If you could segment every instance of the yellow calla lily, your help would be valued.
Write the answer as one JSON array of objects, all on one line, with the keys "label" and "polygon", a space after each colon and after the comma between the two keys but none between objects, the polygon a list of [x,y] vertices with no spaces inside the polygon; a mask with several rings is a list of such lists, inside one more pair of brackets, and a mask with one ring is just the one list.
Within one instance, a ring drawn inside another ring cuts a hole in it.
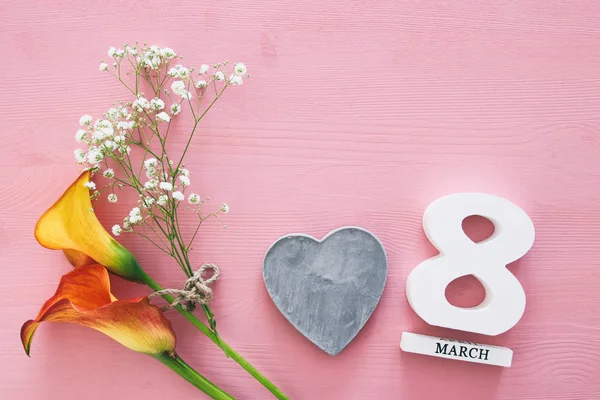
[{"label": "yellow calla lily", "polygon": [[133,281],[147,283],[147,276],[132,253],[114,239],[102,226],[92,209],[89,190],[84,184],[90,181],[91,171],[85,171],[77,179],[53,205],[40,217],[34,231],[36,240],[45,248],[57,250],[63,250],[70,263],[75,267],[97,263],[103,265],[111,272]]}]

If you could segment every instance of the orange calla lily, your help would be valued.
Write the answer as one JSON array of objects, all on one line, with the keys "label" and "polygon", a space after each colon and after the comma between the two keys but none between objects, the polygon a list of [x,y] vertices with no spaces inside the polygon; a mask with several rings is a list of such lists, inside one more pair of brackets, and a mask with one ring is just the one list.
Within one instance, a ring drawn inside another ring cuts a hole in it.
[{"label": "orange calla lily", "polygon": [[127,279],[147,284],[147,276],[132,253],[114,239],[102,226],[92,209],[89,190],[84,184],[90,181],[91,171],[84,171],[66,191],[40,218],[34,230],[36,240],[45,248],[59,250],[63,250],[70,263],[76,267],[98,263],[104,266],[110,271]]},{"label": "orange calla lily", "polygon": [[32,338],[39,325],[43,322],[68,322],[90,327],[103,333],[132,350],[152,356],[212,398],[219,400],[233,400],[233,398],[193,369],[175,352],[176,338],[170,322],[159,308],[150,304],[147,297],[128,300],[117,300],[110,291],[110,284],[108,272],[103,266],[96,264],[77,268],[63,276],[54,295],[44,303],[36,318],[23,324],[20,335],[25,351],[29,356]]},{"label": "orange calla lily", "polygon": [[42,307],[36,318],[25,323],[21,330],[21,339],[25,350],[29,355],[32,338],[39,324],[43,322],[69,322],[93,328],[107,335],[127,347],[135,351],[152,355],[168,354],[174,352],[176,340],[171,324],[158,307],[149,304],[147,297],[128,300],[118,300],[111,294],[109,277],[106,269],[98,264],[77,268],[62,277],[56,292]]}]

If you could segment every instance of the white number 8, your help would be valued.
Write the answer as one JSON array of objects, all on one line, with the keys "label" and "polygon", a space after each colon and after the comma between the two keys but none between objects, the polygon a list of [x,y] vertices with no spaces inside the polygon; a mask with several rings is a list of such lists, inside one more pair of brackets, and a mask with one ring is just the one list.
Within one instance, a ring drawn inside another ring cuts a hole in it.
[{"label": "white number 8", "polygon": [[[512,328],[522,318],[526,301],[524,290],[515,276],[505,266],[521,257],[533,246],[535,233],[532,221],[523,210],[506,199],[482,193],[458,193],[439,198],[429,205],[423,216],[423,228],[430,242],[439,250],[440,254],[423,262],[413,269],[408,278],[406,289],[408,301],[415,312],[428,323],[432,325],[490,335],[498,335]],[[445,297],[446,286],[457,278],[472,274],[481,282],[486,292],[485,300],[476,307],[464,308],[451,305]],[[482,242],[474,243],[462,230],[462,220],[471,215],[479,215],[492,221],[495,228],[493,235]]]}]

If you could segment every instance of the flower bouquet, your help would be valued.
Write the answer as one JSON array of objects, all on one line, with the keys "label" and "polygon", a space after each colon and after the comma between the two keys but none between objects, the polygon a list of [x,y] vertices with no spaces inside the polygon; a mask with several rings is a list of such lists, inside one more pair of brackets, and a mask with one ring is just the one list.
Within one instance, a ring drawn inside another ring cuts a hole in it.
[{"label": "flower bouquet", "polygon": [[[180,57],[171,49],[137,43],[119,49],[111,47],[108,52],[110,62],[102,61],[99,68],[119,81],[131,94],[130,98],[119,103],[95,120],[89,115],[81,116],[75,138],[83,148],[75,149],[75,158],[84,170],[65,192],[40,218],[35,228],[35,238],[45,248],[63,251],[67,260],[76,268],[63,276],[54,295],[45,302],[35,319],[27,321],[21,329],[21,340],[28,355],[33,336],[41,322],[69,322],[96,329],[131,349],[155,358],[214,399],[233,399],[230,395],[189,366],[175,351],[176,335],[164,312],[170,308],[180,313],[229,357],[247,371],[278,399],[288,399],[280,390],[226,343],[217,332],[216,321],[209,304],[212,297],[211,283],[219,277],[219,269],[208,263],[195,270],[188,254],[202,224],[212,218],[221,222],[221,216],[230,210],[226,204],[211,212],[204,212],[205,199],[196,193],[190,192],[191,172],[185,168],[184,158],[203,118],[229,87],[240,86],[249,75],[243,62],[230,66],[227,62],[201,66],[196,69],[179,64]],[[183,289],[164,289],[147,274],[133,254],[112,237],[131,232],[140,236],[173,259],[185,274],[187,280]],[[137,203],[124,219],[112,227],[112,235],[104,229],[94,212],[94,201],[118,202],[122,191],[133,191],[138,197]],[[153,293],[145,297],[118,301],[111,293],[109,272],[149,287]],[[192,117],[192,127],[182,153],[175,156],[168,152],[169,139],[175,135],[171,120],[186,114]],[[198,220],[192,237],[183,237],[179,222],[191,214]],[[162,309],[150,303],[150,298],[161,295],[169,304]],[[202,310],[205,322],[194,313],[197,307]]]}]

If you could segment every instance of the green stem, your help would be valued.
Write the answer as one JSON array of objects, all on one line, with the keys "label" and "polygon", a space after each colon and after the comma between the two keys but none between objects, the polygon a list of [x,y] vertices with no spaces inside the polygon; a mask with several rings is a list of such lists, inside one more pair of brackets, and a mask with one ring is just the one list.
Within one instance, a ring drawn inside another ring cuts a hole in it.
[{"label": "green stem", "polygon": [[153,355],[153,357],[168,367],[193,385],[215,400],[236,400],[196,371],[192,368],[182,359],[175,353],[173,354],[166,353],[162,353],[157,355]]},{"label": "green stem", "polygon": [[[287,396],[239,354],[234,350],[193,314],[185,310],[179,305],[174,308],[181,314],[199,330],[219,347],[231,358],[235,361],[275,396],[278,400],[290,400]],[[163,288],[151,278],[147,274],[143,282],[154,291],[161,291]],[[168,302],[170,303],[174,300],[172,296],[168,295],[161,296]]]}]

